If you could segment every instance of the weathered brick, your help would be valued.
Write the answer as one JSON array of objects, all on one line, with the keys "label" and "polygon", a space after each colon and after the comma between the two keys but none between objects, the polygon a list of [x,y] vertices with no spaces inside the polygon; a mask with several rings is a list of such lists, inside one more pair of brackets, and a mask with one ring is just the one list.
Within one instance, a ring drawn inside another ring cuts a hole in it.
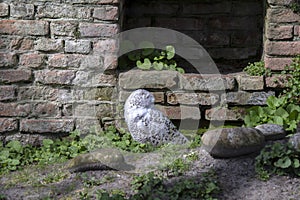
[{"label": "weathered brick", "polygon": [[9,8],[8,4],[4,3],[0,3],[0,17],[4,17],[9,15]]},{"label": "weathered brick", "polygon": [[75,107],[73,111],[73,116],[79,117],[80,118],[84,117],[89,118],[96,118],[101,119],[107,117],[114,117],[112,105],[110,104],[82,104],[75,106]]},{"label": "weathered brick", "polygon": [[168,92],[167,95],[167,103],[171,104],[172,105],[180,104],[193,105],[213,105],[217,103],[219,99],[219,95],[211,93],[192,93],[174,92]]},{"label": "weathered brick", "polygon": [[241,91],[239,92],[230,92],[223,94],[222,94],[221,98],[222,104],[239,105],[265,105],[266,103],[267,98],[270,96],[274,96],[275,94],[275,92],[245,92]]},{"label": "weathered brick", "polygon": [[104,55],[103,68],[105,73],[106,70],[110,70],[117,69],[118,65],[118,56],[116,55],[111,55],[109,54],[107,55],[108,54]]},{"label": "weathered brick", "polygon": [[87,4],[85,3],[94,4],[116,4],[121,2],[118,0],[66,0],[66,3],[77,4],[81,4],[79,3],[84,4],[82,3]]},{"label": "weathered brick", "polygon": [[295,1],[293,0],[268,0],[269,5],[270,4],[281,5],[289,5]]},{"label": "weathered brick", "polygon": [[[163,104],[165,102],[164,97],[164,92],[150,92],[154,95],[155,99],[155,103],[159,103]],[[125,102],[126,100],[132,92],[122,90],[120,91],[119,92],[119,102]]]},{"label": "weathered brick", "polygon": [[24,54],[20,56],[20,65],[23,66],[33,68],[38,68],[42,66],[44,64],[45,60],[45,55],[36,53],[31,53],[27,54]]},{"label": "weathered brick", "polygon": [[265,46],[265,50],[266,54],[271,55],[291,56],[295,56],[299,54],[300,54],[300,41],[282,41],[280,42],[266,41]]},{"label": "weathered brick", "polygon": [[37,103],[32,105],[32,108],[30,117],[58,117],[60,116],[60,112],[58,104],[52,103]]},{"label": "weathered brick", "polygon": [[270,77],[266,77],[266,87],[271,88],[284,88],[286,87],[287,79],[288,77],[285,75],[274,75]]},{"label": "weathered brick", "polygon": [[159,110],[166,116],[170,119],[175,120],[179,120],[192,119],[197,120],[201,119],[201,115],[200,112],[199,107],[195,106],[162,106],[156,105],[157,109]]},{"label": "weathered brick", "polygon": [[12,53],[0,53],[0,67],[8,67],[15,66],[17,63],[17,58],[16,54]]},{"label": "weathered brick", "polygon": [[9,83],[22,82],[26,82],[31,81],[32,76],[32,72],[29,70],[1,70],[0,73],[0,82]]},{"label": "weathered brick", "polygon": [[95,55],[101,55],[105,54],[116,53],[118,50],[118,41],[115,39],[105,39],[103,40],[99,40],[95,42],[94,41],[93,47],[93,51]]},{"label": "weathered brick", "polygon": [[241,2],[234,1],[232,5],[232,9],[231,12],[233,15],[244,16],[258,15],[262,15],[263,11],[263,5],[261,2],[257,1],[239,1]]},{"label": "weathered brick", "polygon": [[18,99],[19,101],[38,100],[57,101],[59,101],[60,91],[59,89],[55,89],[50,87],[40,86],[23,86],[25,87],[20,87],[18,90]]},{"label": "weathered brick", "polygon": [[28,35],[37,36],[43,36],[48,34],[49,32],[49,24],[47,21],[39,20],[1,20],[0,23],[0,34],[16,35],[20,35],[24,36]]},{"label": "weathered brick", "polygon": [[76,100],[89,100],[106,101],[111,101],[113,97],[114,90],[113,87],[104,87],[102,88],[86,88],[82,90],[79,90],[73,91],[73,99]]},{"label": "weathered brick", "polygon": [[255,31],[239,31],[237,32],[233,32],[231,36],[231,45],[234,47],[244,47],[246,46],[257,47],[257,46],[262,44],[262,34],[259,34]]},{"label": "weathered brick", "polygon": [[44,84],[56,84],[67,85],[72,84],[72,82],[75,77],[75,72],[71,70],[38,70],[40,71],[35,71],[35,75],[36,81],[41,83]]},{"label": "weathered brick", "polygon": [[294,12],[290,9],[271,8],[270,8],[268,9],[267,10],[267,19],[269,23],[290,23],[299,22],[300,20],[300,15]]},{"label": "weathered brick", "polygon": [[180,76],[180,89],[193,90],[205,91],[222,90],[230,90],[234,89],[235,85],[235,80],[233,77],[216,75],[211,75],[191,74],[185,74]]},{"label": "weathered brick", "polygon": [[127,11],[127,15],[137,17],[152,16],[163,15],[168,16],[172,16],[176,15],[179,10],[180,9],[179,4],[170,3],[166,2],[162,2],[158,3],[154,1],[153,2],[149,1],[150,2],[146,4],[142,2],[137,2],[130,6]]},{"label": "weathered brick", "polygon": [[31,108],[29,104],[25,104],[9,103],[0,103],[0,116],[3,117],[23,117],[28,116],[31,110]]},{"label": "weathered brick", "polygon": [[103,69],[103,58],[101,56],[97,55],[88,55],[84,57],[83,57],[81,62],[80,65],[80,69],[92,71],[90,70],[94,70],[95,72],[99,71],[104,72],[105,69]]},{"label": "weathered brick", "polygon": [[266,35],[268,39],[278,40],[287,39],[291,39],[293,36],[293,26],[291,25],[285,25],[269,24],[267,27],[266,31]]},{"label": "weathered brick", "polygon": [[217,13],[228,13],[232,12],[231,7],[231,2],[227,1],[219,2],[212,2],[208,3],[200,1],[196,2],[198,3],[189,3],[183,4],[183,14],[188,15],[206,14]]},{"label": "weathered brick", "polygon": [[177,30],[203,30],[205,27],[205,20],[200,18],[201,19],[193,18],[165,18],[159,17],[155,20],[155,24],[154,25],[158,27],[162,27]]},{"label": "weathered brick", "polygon": [[34,40],[29,38],[17,38],[13,39],[10,43],[10,49],[15,50],[32,50],[34,46]]},{"label": "weathered brick", "polygon": [[17,131],[18,129],[18,121],[16,119],[6,118],[0,118],[0,133],[6,133],[14,131]]},{"label": "weathered brick", "polygon": [[283,58],[269,57],[265,56],[264,61],[265,63],[265,67],[272,70],[284,70],[285,68],[285,66],[289,66],[292,62],[292,58]]},{"label": "weathered brick", "polygon": [[67,40],[69,41],[65,41],[65,52],[70,53],[77,53],[86,54],[90,53],[91,49],[91,42],[88,40],[83,40],[71,41]]},{"label": "weathered brick", "polygon": [[14,86],[0,86],[0,101],[13,100],[16,98],[16,87]]},{"label": "weathered brick", "polygon": [[33,4],[17,3],[14,3],[10,4],[10,13],[11,17],[21,19],[32,19],[34,15],[34,6]]},{"label": "weathered brick", "polygon": [[63,50],[63,40],[57,39],[59,40],[51,39],[43,38],[38,40],[37,39],[34,49],[40,51],[57,51],[55,52]]},{"label": "weathered brick", "polygon": [[96,19],[103,20],[118,20],[119,13],[118,11],[118,7],[114,6],[100,6],[102,7],[95,8],[93,13],[93,17]]},{"label": "weathered brick", "polygon": [[217,107],[219,108],[214,108],[206,110],[205,113],[205,118],[206,120],[223,121],[243,121],[246,111],[244,108],[227,108]]},{"label": "weathered brick", "polygon": [[85,72],[87,71],[77,71],[76,73],[76,77],[73,82],[74,85],[84,87],[88,87],[107,86],[115,86],[116,84],[116,76],[114,75],[104,74],[100,72],[96,71],[91,71]]},{"label": "weathered brick", "polygon": [[20,131],[26,133],[40,133],[38,134],[49,133],[53,134],[56,133],[69,133],[74,130],[74,121],[70,119],[25,119],[20,121]]},{"label": "weathered brick", "polygon": [[80,36],[83,37],[107,37],[112,36],[118,33],[119,31],[119,26],[116,24],[112,24],[94,23],[88,23],[84,22],[79,24],[79,28]]},{"label": "weathered brick", "polygon": [[82,55],[74,54],[56,54],[49,56],[48,63],[49,67],[58,68],[79,68],[81,64],[83,57]]},{"label": "weathered brick", "polygon": [[151,17],[141,17],[139,18],[127,18],[126,22],[125,20],[124,22],[124,26],[126,29],[127,30],[136,28],[141,27],[150,27],[151,25]]},{"label": "weathered brick", "polygon": [[220,30],[257,30],[259,26],[259,24],[257,21],[253,20],[249,20],[249,17],[247,16],[239,17],[225,16],[223,17],[213,17],[209,20],[208,24],[210,28]]},{"label": "weathered brick", "polygon": [[294,35],[296,36],[300,36],[300,25],[295,25],[294,28]]},{"label": "weathered brick", "polygon": [[56,36],[67,36],[71,37],[75,36],[77,37],[80,36],[76,34],[78,34],[77,31],[78,22],[74,21],[52,21],[50,24],[51,33]]},{"label": "weathered brick", "polygon": [[236,77],[239,86],[238,86],[240,90],[246,90],[244,91],[251,90],[263,90],[264,88],[264,77],[262,76],[249,76],[245,74],[240,74],[242,75],[238,75],[237,78]]},{"label": "weathered brick", "polygon": [[54,5],[48,6],[50,5],[47,5],[43,6],[38,6],[37,11],[37,17],[42,18],[55,18],[53,19],[62,18],[72,18],[85,19],[89,19],[90,15],[91,15],[91,11],[89,7],[82,7],[67,5]]},{"label": "weathered brick", "polygon": [[98,133],[103,130],[100,124],[99,119],[95,118],[93,119],[76,119],[76,130],[79,130],[81,134],[85,134]]},{"label": "weathered brick", "polygon": [[169,88],[169,89],[177,86],[177,73],[173,71],[148,71],[136,70],[132,70],[125,73],[121,73],[119,76],[119,84],[121,88],[126,89],[150,88],[156,88],[158,89]]}]

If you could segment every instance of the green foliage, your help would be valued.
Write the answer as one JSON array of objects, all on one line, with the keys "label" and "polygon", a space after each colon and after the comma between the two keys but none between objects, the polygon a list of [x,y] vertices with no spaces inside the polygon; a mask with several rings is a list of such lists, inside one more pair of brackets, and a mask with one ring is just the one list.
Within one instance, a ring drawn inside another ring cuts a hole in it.
[{"label": "green foliage", "polygon": [[129,199],[132,199],[140,200],[144,199],[148,200],[153,199],[170,199],[174,200],[181,199],[213,199],[213,196],[219,193],[220,189],[217,184],[216,177],[215,173],[213,171],[202,174],[202,177],[193,178],[187,179],[182,179],[178,181],[171,183],[165,183],[168,181],[163,176],[156,175],[152,172],[141,176],[136,176],[132,183],[132,189],[137,193]]},{"label": "green foliage", "polygon": [[294,149],[290,143],[284,144],[282,144],[277,142],[272,145],[267,146],[261,151],[260,155],[256,157],[255,167],[256,171],[258,174],[260,179],[264,180],[268,180],[272,174],[285,175],[292,175],[300,177],[300,151]]},{"label": "green foliage", "polygon": [[300,12],[300,5],[299,0],[296,1],[298,2],[294,2],[292,3],[288,6],[293,12],[298,13]]},{"label": "green foliage", "polygon": [[173,46],[169,45],[165,47],[165,50],[161,50],[155,49],[154,45],[150,42],[145,41],[140,44],[139,43],[138,49],[140,50],[135,50],[135,48],[134,44],[129,41],[123,41],[120,48],[124,48],[131,52],[127,54],[127,58],[123,58],[119,60],[119,65],[124,68],[128,67],[130,65],[136,65],[137,68],[144,70],[149,70],[151,69],[160,71],[163,70],[168,70],[177,71],[181,73],[185,72],[183,68],[178,67],[176,62],[174,59],[175,55],[175,49]]},{"label": "green foliage", "polygon": [[251,76],[261,76],[265,75],[266,76],[270,76],[271,71],[269,70],[271,69],[266,69],[263,61],[258,61],[260,62],[249,63],[248,66],[245,67],[243,71],[247,74]]},{"label": "green foliage", "polygon": [[289,66],[286,66],[285,70],[281,72],[283,73],[281,74],[292,76],[287,79],[286,88],[283,92],[283,95],[287,97],[289,101],[294,103],[299,104],[300,102],[300,55],[293,59],[293,63]]},{"label": "green foliage", "polygon": [[268,123],[271,123],[281,125],[288,131],[294,132],[297,128],[297,124],[300,120],[300,106],[292,103],[288,103],[288,99],[285,96],[278,98],[274,96],[270,96],[267,100],[267,107],[256,106],[252,107],[248,110],[247,114],[244,119],[245,125],[248,127],[253,127],[257,125]]}]

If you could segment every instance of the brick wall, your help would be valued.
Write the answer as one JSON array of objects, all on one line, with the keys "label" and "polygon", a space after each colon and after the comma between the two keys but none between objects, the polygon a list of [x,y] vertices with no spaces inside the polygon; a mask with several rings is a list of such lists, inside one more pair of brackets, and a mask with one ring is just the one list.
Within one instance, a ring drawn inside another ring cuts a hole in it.
[{"label": "brick wall", "polygon": [[69,0],[63,1],[31,0],[27,1],[19,0],[6,0],[0,2],[0,138],[4,140],[13,137],[17,137],[24,141],[34,143],[35,135],[59,135],[66,134],[77,128],[85,132],[93,125],[98,124],[100,119],[113,117],[112,95],[116,82],[115,70],[117,66],[117,59],[115,55],[117,42],[110,37],[119,32],[119,2],[115,0]]},{"label": "brick wall", "polygon": [[216,63],[221,73],[231,73],[240,71],[250,62],[256,61],[261,59],[262,52],[263,32],[263,15],[264,11],[263,6],[263,1],[259,0],[220,0],[200,1],[188,0],[184,1],[180,0],[154,0],[150,1],[146,0],[140,0],[138,1],[127,1],[125,8],[125,19],[123,27],[125,29],[148,26],[161,27],[173,29],[188,35],[205,47]]}]

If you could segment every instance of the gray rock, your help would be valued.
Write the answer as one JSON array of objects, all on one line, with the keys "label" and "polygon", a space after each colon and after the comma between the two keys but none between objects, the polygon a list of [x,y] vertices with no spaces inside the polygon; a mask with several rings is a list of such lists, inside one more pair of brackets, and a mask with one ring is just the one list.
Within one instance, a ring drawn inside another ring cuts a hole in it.
[{"label": "gray rock", "polygon": [[300,132],[297,133],[290,137],[289,141],[295,149],[300,151]]},{"label": "gray rock", "polygon": [[265,137],[266,140],[277,140],[285,138],[286,134],[286,132],[283,127],[283,126],[275,124],[263,124],[255,127],[255,129],[257,129],[262,132],[262,133]]},{"label": "gray rock", "polygon": [[204,148],[211,156],[215,157],[226,158],[239,156],[252,153],[260,150],[264,147],[265,143],[265,136],[259,131],[253,128],[242,128],[228,128],[212,130],[206,132],[202,137],[202,143]]}]

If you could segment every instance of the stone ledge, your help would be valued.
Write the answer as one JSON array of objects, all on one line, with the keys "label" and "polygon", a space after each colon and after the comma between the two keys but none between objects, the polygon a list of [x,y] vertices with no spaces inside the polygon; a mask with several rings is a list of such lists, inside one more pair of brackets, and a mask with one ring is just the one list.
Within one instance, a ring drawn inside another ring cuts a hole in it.
[{"label": "stone ledge", "polygon": [[46,133],[69,133],[74,130],[74,121],[70,119],[22,119],[20,123],[20,131],[26,133],[37,133],[41,134]]}]

